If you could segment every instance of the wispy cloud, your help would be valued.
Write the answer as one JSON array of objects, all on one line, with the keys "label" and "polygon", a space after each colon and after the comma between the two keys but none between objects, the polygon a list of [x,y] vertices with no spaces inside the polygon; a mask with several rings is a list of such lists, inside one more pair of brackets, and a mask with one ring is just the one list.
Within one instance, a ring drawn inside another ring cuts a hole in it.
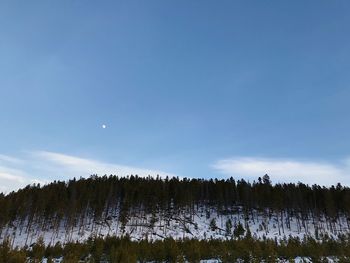
[{"label": "wispy cloud", "polygon": [[152,175],[150,176],[155,176],[159,175],[160,177],[171,176],[175,176],[175,175],[163,171],[122,165],[109,163],[96,160],[83,158],[65,154],[45,151],[40,151],[32,153],[35,158],[49,163],[52,167],[59,168],[61,172],[67,172],[70,177],[72,175],[76,177],[83,176],[88,176],[92,174],[105,175],[105,174],[109,175],[112,174],[122,176],[132,175],[145,176]]},{"label": "wispy cloud", "polygon": [[13,163],[13,160],[5,158],[2,158],[5,156],[0,156],[0,192],[4,192],[6,193],[32,183],[33,182],[27,174],[23,171],[22,170],[11,167],[13,164],[17,164],[17,161]]},{"label": "wispy cloud", "polygon": [[350,163],[349,159],[342,160],[338,162],[332,163],[312,161],[304,161],[289,159],[260,158],[250,157],[236,157],[232,158],[224,159],[218,161],[212,165],[212,168],[227,176],[234,176],[240,178],[242,177],[251,180],[255,180],[259,177],[267,173],[274,183],[283,182],[301,182],[309,184],[317,184],[329,186],[339,182],[345,185],[350,185]]},{"label": "wispy cloud", "polygon": [[23,161],[19,159],[11,156],[0,154],[0,163],[20,163]]},{"label": "wispy cloud", "polygon": [[[162,177],[168,176],[172,177],[178,175],[155,169],[143,168],[112,163],[89,158],[61,153],[46,151],[33,151],[24,153],[20,158],[0,154],[0,192],[9,192],[33,183],[46,183],[55,180],[66,180],[75,177],[87,177],[93,174],[104,175],[114,174],[120,176],[134,175],[143,176],[154,176],[158,175]],[[283,182],[301,182],[310,184],[333,185],[339,182],[345,185],[350,185],[350,159],[346,159],[335,162],[306,161],[291,159],[268,158],[246,157],[233,157],[219,160],[212,165],[212,168],[225,176],[233,176],[236,178],[244,178],[252,181],[265,174],[269,174],[274,183]]]},{"label": "wispy cloud", "polygon": [[20,159],[5,155],[0,155],[0,192],[4,192],[7,193],[33,183],[39,183],[43,184],[55,180],[65,180],[73,178],[87,177],[93,174],[102,175],[109,175],[111,174],[120,176],[137,175],[142,177],[149,176],[158,176],[163,177],[168,176],[172,177],[177,175],[154,169],[150,169],[123,165],[105,162],[93,159],[86,158],[60,153],[45,151],[34,151],[30,152],[26,152]]},{"label": "wispy cloud", "polygon": [[31,178],[31,177],[27,175],[23,175],[23,172],[18,170],[11,169],[4,167],[0,167],[0,192],[4,193],[8,193],[12,191],[17,190],[31,184],[43,184],[47,182],[40,179],[35,178]]}]

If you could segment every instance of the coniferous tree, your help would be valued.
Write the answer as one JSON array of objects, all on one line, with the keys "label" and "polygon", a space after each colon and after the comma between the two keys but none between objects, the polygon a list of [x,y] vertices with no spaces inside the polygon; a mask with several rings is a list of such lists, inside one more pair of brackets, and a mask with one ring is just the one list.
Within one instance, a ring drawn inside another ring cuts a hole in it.
[{"label": "coniferous tree", "polygon": [[239,221],[239,223],[235,225],[234,230],[234,232],[233,233],[236,238],[240,238],[244,235],[245,231],[245,230],[242,224]]}]

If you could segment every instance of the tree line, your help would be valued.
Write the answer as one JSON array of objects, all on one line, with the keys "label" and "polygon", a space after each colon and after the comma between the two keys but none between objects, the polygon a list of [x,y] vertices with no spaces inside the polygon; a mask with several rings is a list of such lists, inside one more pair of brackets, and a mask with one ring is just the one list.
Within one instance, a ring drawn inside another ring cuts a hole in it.
[{"label": "tree line", "polygon": [[0,228],[16,220],[30,220],[35,217],[40,217],[46,220],[74,219],[87,212],[96,219],[100,219],[112,209],[118,209],[122,212],[137,208],[152,212],[156,210],[175,209],[186,207],[211,206],[223,213],[232,207],[240,206],[247,210],[254,209],[269,209],[274,212],[285,211],[296,212],[304,214],[324,215],[331,219],[343,214],[349,218],[350,212],[350,189],[339,184],[327,188],[316,185],[312,185],[288,183],[273,185],[267,175],[253,182],[231,179],[190,179],[186,178],[180,179],[176,177],[163,179],[159,177],[144,177],[132,176],[126,177],[94,175],[88,178],[73,179],[68,181],[55,181],[46,185],[34,184],[6,195],[1,192],[0,197]]},{"label": "tree line", "polygon": [[40,262],[43,258],[47,258],[49,262],[53,262],[53,259],[63,257],[63,263],[94,262],[127,263],[166,262],[170,263],[185,262],[196,263],[204,259],[218,259],[222,262],[242,262],[277,262],[277,259],[293,262],[296,257],[302,257],[311,259],[313,263],[322,262],[327,262],[326,258],[332,256],[338,259],[340,263],[349,262],[350,256],[350,241],[349,236],[344,236],[337,240],[326,237],[320,242],[310,238],[301,241],[299,238],[292,238],[283,240],[279,242],[272,240],[256,240],[248,236],[244,238],[236,240],[201,240],[193,239],[175,240],[171,238],[151,242],[146,240],[136,241],[131,241],[129,236],[122,237],[92,238],[83,243],[68,243],[64,245],[57,243],[53,246],[45,246],[44,242],[40,239],[35,244],[30,247],[11,249],[9,240],[4,240],[0,247],[0,263],[20,263],[27,262],[28,259],[35,263]]}]

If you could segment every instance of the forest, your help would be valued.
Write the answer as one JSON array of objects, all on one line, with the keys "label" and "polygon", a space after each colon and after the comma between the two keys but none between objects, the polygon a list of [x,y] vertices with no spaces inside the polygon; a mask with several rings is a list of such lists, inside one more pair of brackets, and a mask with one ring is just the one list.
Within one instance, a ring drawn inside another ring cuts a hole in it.
[{"label": "forest", "polygon": [[[336,256],[345,263],[350,255],[350,232],[349,228],[350,214],[350,189],[339,184],[329,187],[322,187],[318,185],[294,184],[273,184],[267,174],[253,182],[232,179],[202,179],[146,177],[131,176],[127,177],[93,175],[88,178],[73,179],[68,181],[55,181],[46,185],[33,184],[10,194],[0,194],[0,262],[24,262],[23,258],[30,258],[37,262],[44,257],[50,259],[63,256],[64,262],[104,262],[186,262],[197,262],[201,259],[217,258],[224,262],[233,262],[237,259],[242,259],[246,262],[276,262],[276,258],[283,259],[292,259],[298,256],[310,257],[315,262],[321,262],[324,256]],[[258,230],[254,226],[258,226],[263,234],[257,235]]]},{"label": "forest", "polygon": [[173,209],[185,207],[195,207],[201,205],[213,207],[223,212],[231,207],[240,206],[246,210],[255,209],[270,209],[277,212],[283,210],[293,212],[297,211],[303,214],[313,213],[317,215],[322,214],[329,218],[335,218],[341,214],[346,216],[350,215],[350,189],[339,184],[328,188],[317,185],[306,185],[302,183],[294,184],[272,184],[268,174],[251,183],[242,179],[236,181],[232,177],[225,180],[213,179],[161,178],[130,176],[131,177],[101,176],[94,175],[86,179],[82,178],[78,180],[73,179],[66,182],[62,181],[55,181],[46,185],[34,184],[6,195],[0,193],[0,227],[14,220],[29,218],[39,215],[45,219],[66,217],[72,219],[83,213],[88,209],[95,219],[101,218],[104,212],[117,205],[122,211],[127,211],[131,208],[141,208],[147,211]]},{"label": "forest", "polygon": [[350,261],[350,236],[345,237],[337,241],[326,238],[320,243],[311,238],[302,241],[297,238],[292,238],[278,242],[271,240],[267,240],[261,241],[248,237],[236,240],[198,240],[194,239],[176,240],[170,238],[160,241],[150,242],[146,240],[138,241],[131,241],[127,236],[122,238],[112,237],[90,239],[83,243],[68,243],[63,245],[58,243],[52,246],[46,246],[40,238],[33,246],[26,248],[11,248],[10,242],[6,239],[0,246],[0,263],[23,263],[30,259],[30,262],[39,263],[45,257],[50,263],[58,261],[64,263],[90,262],[88,263],[101,262],[121,263],[152,262],[166,262],[170,263],[183,262],[197,263],[201,260],[210,259],[216,259],[223,263],[244,262],[264,262],[268,263],[277,262],[295,262],[296,257],[310,260],[315,263],[320,262],[329,262],[328,259],[335,259],[340,263],[345,263]]}]

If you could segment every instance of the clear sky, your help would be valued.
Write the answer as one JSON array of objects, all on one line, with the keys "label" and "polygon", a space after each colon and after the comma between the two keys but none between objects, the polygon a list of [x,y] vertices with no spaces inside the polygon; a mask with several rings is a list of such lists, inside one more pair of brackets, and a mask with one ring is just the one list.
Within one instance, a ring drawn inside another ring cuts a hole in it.
[{"label": "clear sky", "polygon": [[8,191],[34,181],[46,182],[51,180],[108,173],[125,174],[136,172],[140,174],[156,173],[192,177],[246,178],[251,181],[268,172],[274,182],[293,182],[302,181],[327,185],[339,182],[350,185],[350,25],[350,1],[342,1],[165,1],[91,1],[87,0],[31,1],[4,0],[0,4],[0,190]]}]

